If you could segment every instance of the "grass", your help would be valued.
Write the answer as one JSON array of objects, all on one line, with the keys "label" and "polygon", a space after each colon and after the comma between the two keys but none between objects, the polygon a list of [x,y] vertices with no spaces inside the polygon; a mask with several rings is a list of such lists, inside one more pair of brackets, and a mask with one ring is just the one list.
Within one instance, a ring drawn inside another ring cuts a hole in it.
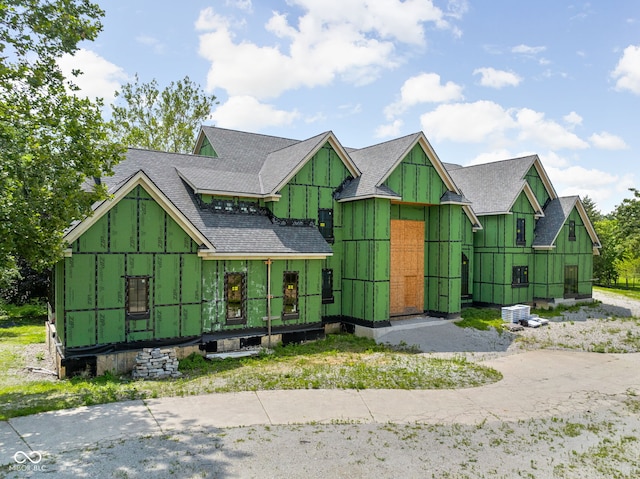
[{"label": "grass", "polygon": [[611,293],[621,295],[627,297],[631,299],[640,300],[640,287],[632,288],[625,288],[620,286],[614,287],[594,286],[594,291],[606,293]]},{"label": "grass", "polygon": [[490,328],[494,328],[499,332],[503,331],[504,321],[502,320],[500,310],[491,308],[478,308],[470,307],[462,310],[461,314],[462,320],[455,322],[456,325],[463,328],[474,328],[480,330],[489,330]]},{"label": "grass", "polygon": [[47,411],[126,400],[225,392],[273,389],[433,389],[471,387],[498,381],[503,376],[495,370],[469,362],[464,358],[442,359],[426,357],[406,349],[377,344],[372,340],[348,334],[328,335],[326,339],[314,342],[275,347],[272,353],[252,357],[207,361],[201,355],[193,355],[180,361],[181,378],[153,381],[134,381],[128,376],[117,377],[109,374],[95,378],[78,377],[58,381],[26,380],[11,372],[24,367],[24,359],[20,352],[25,344],[44,341],[44,328],[42,324],[41,309],[36,311],[37,317],[30,316],[22,310],[9,309],[9,316],[0,316],[0,420]]}]

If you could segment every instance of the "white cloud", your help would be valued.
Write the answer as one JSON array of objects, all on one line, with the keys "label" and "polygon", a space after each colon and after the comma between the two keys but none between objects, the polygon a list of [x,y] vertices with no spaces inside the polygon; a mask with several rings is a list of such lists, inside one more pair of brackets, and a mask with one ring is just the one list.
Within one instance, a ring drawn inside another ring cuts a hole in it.
[{"label": "white cloud", "polygon": [[390,124],[378,126],[375,131],[375,138],[390,138],[399,136],[401,129],[403,125],[403,120],[397,119]]},{"label": "white cloud", "polygon": [[202,10],[195,24],[196,29],[201,32],[199,54],[211,63],[207,81],[207,90],[224,89],[230,96],[249,95],[260,99],[273,98],[288,90],[326,86],[338,80],[357,85],[364,85],[376,79],[382,70],[395,68],[401,62],[395,46],[402,44],[421,46],[425,44],[425,24],[433,24],[439,28],[451,28],[445,14],[429,0],[385,0],[373,2],[362,0],[289,0],[289,4],[299,6],[303,15],[290,18],[285,14],[274,12],[264,28],[280,40],[272,44],[259,44],[246,41],[236,42],[230,20],[218,14],[210,7]]},{"label": "white cloud", "polygon": [[[115,92],[120,89],[122,83],[129,81],[129,78],[122,68],[110,62],[92,51],[84,49],[80,49],[73,55],[66,54],[58,60],[58,64],[61,70],[66,77],[74,82],[81,90],[75,94],[81,94],[91,99],[99,98],[103,98],[106,106],[114,102]],[[72,71],[76,69],[83,71],[81,75],[73,78]]]},{"label": "white cloud", "polygon": [[445,14],[441,9],[433,5],[432,0],[378,0],[374,2],[363,0],[290,0],[288,3],[300,6],[308,13],[301,19],[314,18],[320,23],[330,25],[337,25],[344,24],[360,32],[375,33],[385,39],[395,39],[404,43],[423,45],[425,41],[424,34],[424,23],[433,23],[437,28],[446,29],[452,27],[445,19]]},{"label": "white cloud", "polygon": [[480,74],[481,76],[480,84],[483,86],[499,89],[508,86],[517,86],[523,80],[520,76],[513,72],[495,69],[490,67],[482,67],[474,70],[473,75]]},{"label": "white cloud", "polygon": [[619,150],[626,149],[629,147],[621,137],[604,131],[599,133],[595,133],[589,137],[589,139],[593,145],[597,148],[609,150]]},{"label": "white cloud", "polygon": [[250,0],[226,0],[224,5],[234,7],[247,12],[250,13],[253,11],[252,1]]},{"label": "white cloud", "polygon": [[579,195],[583,198],[588,195],[597,202],[601,202],[611,197],[612,191],[615,191],[615,186],[620,182],[621,178],[601,170],[595,169],[589,169],[576,165],[565,168],[558,168],[551,166],[545,166],[545,169],[560,196]]},{"label": "white cloud", "polygon": [[217,107],[213,113],[211,119],[215,121],[217,126],[232,129],[239,129],[249,131],[257,131],[270,126],[290,125],[301,116],[298,111],[293,111],[277,110],[273,105],[261,103],[255,98],[248,96],[236,96],[230,98],[223,104]]},{"label": "white cloud", "polygon": [[539,156],[545,168],[549,167],[560,168],[567,167],[570,163],[565,157],[561,156],[556,152],[552,151],[548,151],[547,153]]},{"label": "white cloud", "polygon": [[165,45],[158,39],[154,37],[145,35],[140,35],[135,38],[137,42],[147,46],[151,47],[156,54],[163,54],[165,50]]},{"label": "white cloud", "polygon": [[616,89],[621,90],[627,90],[640,95],[640,46],[631,45],[624,49],[624,52],[611,76],[616,80]]},{"label": "white cloud", "polygon": [[412,106],[422,103],[439,103],[462,99],[462,87],[450,81],[443,85],[440,76],[434,73],[424,73],[407,79],[401,88],[400,99],[385,108],[385,114],[389,120],[396,116],[401,114]]},{"label": "white cloud", "polygon": [[516,113],[516,117],[520,131],[518,138],[521,140],[531,140],[538,144],[547,146],[552,149],[581,149],[588,148],[589,144],[567,129],[555,121],[545,119],[545,114],[526,108],[522,108]]},{"label": "white cloud", "polygon": [[573,111],[563,117],[563,120],[572,127],[578,126],[582,124],[583,119],[580,115]]},{"label": "white cloud", "polygon": [[[498,104],[490,101],[478,101],[473,103],[461,103],[441,105],[434,110],[424,114],[420,117],[423,130],[437,141],[446,140],[462,142],[490,142],[493,147],[509,143],[521,145],[525,140],[536,149],[544,148],[555,149],[586,149],[590,145],[572,132],[555,121],[546,119],[544,114],[527,108],[506,110]],[[517,132],[515,138],[509,138],[509,131]]]},{"label": "white cloud", "polygon": [[522,44],[512,47],[511,52],[515,53],[534,56],[546,50],[546,46],[536,46],[534,47]]},{"label": "white cloud", "polygon": [[464,142],[482,142],[494,137],[503,137],[505,131],[517,127],[516,123],[508,112],[499,105],[490,101],[479,101],[472,103],[461,103],[440,105],[434,110],[420,116],[422,128],[428,137],[432,137],[436,140],[448,140]]}]

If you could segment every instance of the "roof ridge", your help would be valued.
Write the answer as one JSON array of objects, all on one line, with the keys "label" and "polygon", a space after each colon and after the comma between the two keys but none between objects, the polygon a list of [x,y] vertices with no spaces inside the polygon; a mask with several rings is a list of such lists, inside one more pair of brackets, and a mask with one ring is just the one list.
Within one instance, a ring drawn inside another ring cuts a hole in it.
[{"label": "roof ridge", "polygon": [[522,156],[513,158],[509,158],[501,160],[492,161],[488,162],[465,166],[462,166],[462,169],[467,169],[486,166],[493,165],[497,165],[495,164],[520,160],[529,159],[534,159],[535,156],[539,158],[537,154],[532,154],[530,155]]},{"label": "roof ridge", "polygon": [[158,153],[165,155],[181,156],[185,157],[194,158],[208,158],[215,159],[204,155],[198,155],[191,153],[170,152],[166,151],[146,148],[132,147],[127,147],[127,151],[132,150],[143,152]]},{"label": "roof ridge", "polygon": [[367,146],[362,148],[354,148],[352,152],[358,152],[381,146],[387,144],[400,141],[401,140],[414,136],[419,136],[423,132],[419,131],[401,137],[392,139],[372,145]]},{"label": "roof ridge", "polygon": [[300,142],[305,140],[302,140],[291,138],[279,136],[260,133],[249,132],[240,130],[218,127],[217,126],[203,125],[201,129],[214,129],[243,134],[254,136],[257,136],[277,139]]},{"label": "roof ridge", "polygon": [[302,143],[312,140],[319,137],[325,137],[328,135],[334,133],[330,130],[329,130],[322,133],[315,135],[304,140],[292,140],[298,142],[290,145],[288,145],[284,146],[276,150],[270,151],[267,155],[267,157],[272,154],[277,153],[292,147],[298,146]]}]

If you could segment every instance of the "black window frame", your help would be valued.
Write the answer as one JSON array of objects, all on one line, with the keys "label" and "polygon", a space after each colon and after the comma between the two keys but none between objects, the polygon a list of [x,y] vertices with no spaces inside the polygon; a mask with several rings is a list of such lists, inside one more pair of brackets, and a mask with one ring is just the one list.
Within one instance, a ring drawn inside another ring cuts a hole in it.
[{"label": "black window frame", "polygon": [[528,266],[513,266],[512,271],[512,287],[528,287],[529,283]]},{"label": "black window frame", "polygon": [[569,221],[568,240],[571,241],[576,241],[576,224],[575,220],[571,220]]},{"label": "black window frame", "polygon": [[[297,319],[300,317],[299,302],[299,271],[283,271],[283,296],[282,319]],[[292,310],[288,310],[291,306]]]},{"label": "black window frame", "polygon": [[516,246],[526,246],[526,222],[525,218],[516,218]]},{"label": "black window frame", "polygon": [[330,304],[334,303],[333,286],[333,269],[326,268],[322,270],[322,304]]},{"label": "black window frame", "polygon": [[[125,287],[125,310],[127,318],[136,319],[150,319],[150,276],[142,275],[130,275],[125,277],[126,282]],[[135,291],[135,298],[132,298],[132,291]]]},{"label": "black window frame", "polygon": [[[246,281],[246,273],[242,272],[226,272],[224,279],[225,309],[225,319],[227,324],[245,324],[247,320],[246,309],[247,296]],[[230,295],[240,294],[240,298],[239,301],[233,301],[233,304],[240,303],[240,308],[236,307],[232,309],[236,311],[236,314],[230,315],[231,307]],[[240,311],[240,316],[237,315],[237,311]],[[238,288],[236,289],[229,289],[231,288]]]},{"label": "black window frame", "polygon": [[325,239],[329,243],[334,243],[334,226],[333,215],[334,211],[330,208],[320,208],[318,211],[318,227],[320,232]]}]

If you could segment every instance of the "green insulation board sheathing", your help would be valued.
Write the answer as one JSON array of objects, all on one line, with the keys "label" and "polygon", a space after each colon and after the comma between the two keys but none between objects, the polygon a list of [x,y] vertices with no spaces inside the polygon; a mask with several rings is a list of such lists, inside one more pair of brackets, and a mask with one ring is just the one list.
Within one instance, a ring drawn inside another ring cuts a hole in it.
[{"label": "green insulation board sheathing", "polygon": [[[77,347],[135,341],[196,336],[202,332],[201,307],[201,261],[197,254],[198,246],[184,231],[151,197],[141,186],[137,186],[114,206],[71,245],[72,254],[57,265],[55,291],[56,311],[62,311],[64,315],[57,314],[58,332],[66,347]],[[149,286],[149,318],[128,318],[125,312],[126,276],[147,277]]]}]

